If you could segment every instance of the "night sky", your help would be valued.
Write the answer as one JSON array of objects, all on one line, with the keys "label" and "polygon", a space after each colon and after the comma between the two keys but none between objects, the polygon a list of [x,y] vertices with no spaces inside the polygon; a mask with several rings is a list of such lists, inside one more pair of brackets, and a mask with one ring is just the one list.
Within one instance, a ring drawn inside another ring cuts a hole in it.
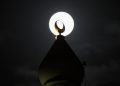
[{"label": "night sky", "polygon": [[50,32],[48,24],[50,18],[55,12],[62,11],[69,12],[67,13],[71,14],[75,22],[75,26],[73,32],[68,36],[65,39],[70,46],[81,61],[81,62],[86,61],[87,65],[85,68],[86,77],[85,75],[86,86],[120,86],[120,12],[119,14],[120,8],[120,3],[115,0],[15,0],[4,0],[4,2],[1,2],[2,9],[1,15],[2,13],[1,20],[2,22],[0,30],[0,45],[1,53],[0,57],[1,67],[1,77],[2,81],[1,86],[7,85],[12,86],[41,86],[38,77],[38,68],[41,62],[44,58],[52,45],[55,42],[54,35]]}]

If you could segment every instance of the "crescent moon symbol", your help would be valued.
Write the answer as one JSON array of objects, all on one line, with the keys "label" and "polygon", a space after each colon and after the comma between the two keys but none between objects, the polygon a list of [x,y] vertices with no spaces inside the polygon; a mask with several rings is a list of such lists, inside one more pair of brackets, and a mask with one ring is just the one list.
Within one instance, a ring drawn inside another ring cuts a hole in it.
[{"label": "crescent moon symbol", "polygon": [[[61,35],[61,32],[62,34],[65,30],[65,25],[60,21],[63,25],[63,28],[61,29],[58,27],[57,22],[56,20],[55,24],[55,28],[58,33],[59,31],[59,35]],[[58,19],[58,21],[59,21],[59,20]]]}]

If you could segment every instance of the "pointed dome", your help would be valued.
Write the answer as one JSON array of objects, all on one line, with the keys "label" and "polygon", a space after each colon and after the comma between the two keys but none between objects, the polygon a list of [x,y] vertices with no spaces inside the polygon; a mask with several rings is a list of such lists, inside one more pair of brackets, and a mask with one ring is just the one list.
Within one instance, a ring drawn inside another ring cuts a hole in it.
[{"label": "pointed dome", "polygon": [[60,35],[59,35],[57,39],[53,45],[44,59],[40,65],[39,70],[39,76],[40,82],[41,82],[43,86],[69,86],[67,85],[71,86],[80,85],[83,79],[84,75],[84,71],[83,66],[75,54],[69,46],[64,39],[64,37]]}]

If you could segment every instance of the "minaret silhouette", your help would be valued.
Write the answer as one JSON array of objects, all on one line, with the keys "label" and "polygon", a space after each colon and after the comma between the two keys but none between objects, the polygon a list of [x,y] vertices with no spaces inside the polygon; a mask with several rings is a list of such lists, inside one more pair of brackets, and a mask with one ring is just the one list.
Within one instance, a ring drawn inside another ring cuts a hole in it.
[{"label": "minaret silhouette", "polygon": [[67,43],[62,35],[58,35],[57,39],[51,48],[48,52],[46,56],[41,63],[39,67],[39,77],[40,81],[43,86],[81,86],[82,81],[83,83],[84,73],[84,68],[82,64],[75,54]]}]

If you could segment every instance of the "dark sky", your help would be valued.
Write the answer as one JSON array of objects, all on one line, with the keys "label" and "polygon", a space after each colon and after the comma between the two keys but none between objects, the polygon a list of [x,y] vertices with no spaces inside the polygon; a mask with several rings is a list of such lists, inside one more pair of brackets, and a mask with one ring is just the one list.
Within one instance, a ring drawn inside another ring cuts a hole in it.
[{"label": "dark sky", "polygon": [[1,11],[2,16],[1,17],[2,23],[0,31],[0,45],[2,54],[1,55],[1,77],[3,81],[1,86],[7,85],[12,86],[41,86],[38,79],[38,68],[42,60],[45,56],[54,42],[54,35],[49,31],[48,23],[49,19],[53,13],[60,11],[64,11],[70,13],[74,19],[75,23],[75,26],[73,31],[70,35],[66,37],[66,40],[81,61],[87,61],[87,66],[85,67],[86,77],[85,75],[86,81],[86,86],[120,86],[120,12],[119,14],[120,8],[120,3],[115,0],[15,0],[6,0],[3,2],[1,2],[2,12]]}]

